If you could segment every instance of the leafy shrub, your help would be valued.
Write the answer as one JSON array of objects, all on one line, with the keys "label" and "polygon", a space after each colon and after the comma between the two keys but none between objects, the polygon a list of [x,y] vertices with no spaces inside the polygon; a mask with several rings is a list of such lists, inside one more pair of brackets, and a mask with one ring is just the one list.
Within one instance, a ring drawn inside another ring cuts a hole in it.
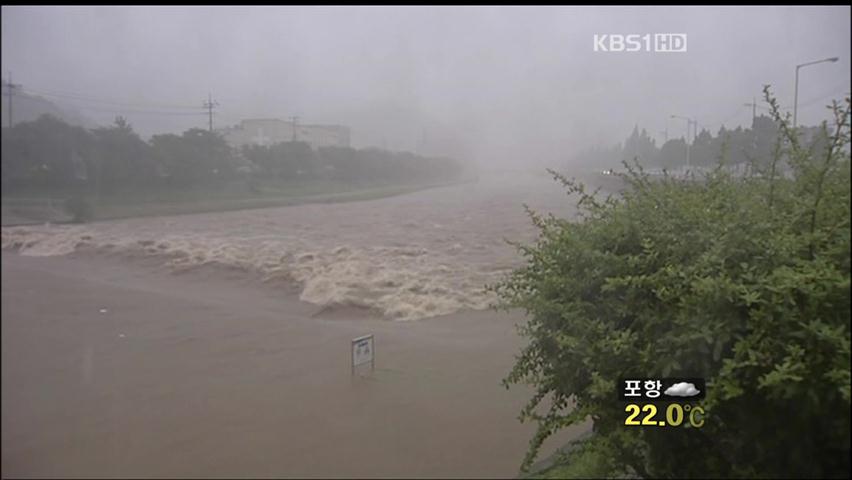
[{"label": "leafy shrub", "polygon": [[[491,288],[500,295],[502,308],[522,308],[529,316],[519,331],[530,340],[503,384],[530,383],[537,389],[520,416],[539,425],[521,469],[531,466],[543,441],[560,429],[591,417],[598,448],[607,447],[621,472],[644,477],[830,477],[850,475],[850,204],[849,103],[832,105],[837,122],[831,133],[825,123],[819,148],[802,146],[787,117],[782,118],[767,88],[763,91],[783,132],[772,159],[748,178],[734,178],[721,165],[703,178],[686,181],[668,177],[654,181],[635,164],[622,177],[631,186],[617,198],[587,193],[583,185],[551,171],[579,199],[580,217],[576,222],[528,212],[541,234],[534,245],[517,245],[528,263]],[[617,400],[617,378],[630,377],[699,376],[707,379],[706,422],[702,428],[654,429],[624,427],[624,403]]]}]

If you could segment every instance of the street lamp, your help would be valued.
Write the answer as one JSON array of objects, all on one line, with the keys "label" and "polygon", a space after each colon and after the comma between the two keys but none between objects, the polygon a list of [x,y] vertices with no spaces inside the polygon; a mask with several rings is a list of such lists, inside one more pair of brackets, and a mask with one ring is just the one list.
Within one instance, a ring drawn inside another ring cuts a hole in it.
[{"label": "street lamp", "polygon": [[795,82],[794,101],[793,128],[796,128],[797,124],[797,116],[798,94],[799,72],[800,68],[825,62],[837,62],[839,57],[832,57],[824,59],[805,63],[796,66],[796,75]]},{"label": "street lamp", "polygon": [[688,171],[690,165],[690,144],[689,139],[690,127],[694,124],[697,129],[697,121],[690,118],[676,115],[671,115],[670,118],[675,118],[682,119],[687,121],[687,128],[686,145],[687,149],[686,160],[686,166]]}]

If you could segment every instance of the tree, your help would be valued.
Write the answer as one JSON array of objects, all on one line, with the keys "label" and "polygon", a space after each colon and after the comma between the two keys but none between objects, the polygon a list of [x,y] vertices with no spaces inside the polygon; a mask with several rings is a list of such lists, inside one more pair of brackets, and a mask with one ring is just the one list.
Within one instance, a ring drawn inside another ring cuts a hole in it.
[{"label": "tree", "polygon": [[658,165],[661,167],[671,170],[677,169],[686,166],[686,154],[687,146],[684,138],[668,140],[663,146],[658,157],[659,158]]},{"label": "tree", "polygon": [[219,134],[196,128],[188,130],[180,136],[172,134],[154,135],[151,140],[154,156],[162,171],[177,185],[188,185],[213,182],[233,176],[234,169],[232,153],[230,147]]},{"label": "tree", "polygon": [[132,183],[141,186],[151,183],[155,177],[155,166],[149,144],[145,142],[133,131],[132,127],[123,117],[119,116],[112,127],[96,129],[92,132],[95,140],[94,169],[98,191],[112,191],[120,187],[126,187]]},{"label": "tree", "polygon": [[16,180],[10,187],[33,187],[60,189],[76,185],[79,169],[74,160],[82,155],[88,157],[94,142],[89,132],[83,128],[71,126],[60,120],[49,115],[43,115],[35,121],[17,124],[11,129],[4,129],[2,162],[4,182]]},{"label": "tree", "polygon": [[711,167],[718,161],[718,156],[721,152],[714,149],[711,135],[707,130],[703,129],[695,138],[691,147],[690,156],[690,162],[692,166]]},{"label": "tree", "polygon": [[[830,133],[824,123],[822,148],[806,148],[765,89],[786,145],[752,177],[736,178],[718,168],[699,181],[674,180],[651,181],[639,166],[629,166],[624,178],[631,186],[621,197],[601,199],[586,193],[583,185],[552,172],[579,200],[580,220],[575,222],[529,212],[541,235],[534,245],[517,245],[528,262],[492,288],[501,298],[503,308],[521,308],[529,314],[520,332],[530,339],[503,384],[531,383],[537,391],[522,411],[522,419],[537,421],[538,428],[522,467],[529,467],[544,439],[558,430],[591,417],[594,424],[593,445],[614,460],[611,475],[625,474],[646,477],[848,477],[850,469],[850,220],[849,99],[833,106],[837,125]],[[648,429],[625,427],[624,403],[618,402],[615,387],[619,377],[699,376],[707,379],[706,421],[702,429]],[[777,175],[777,165],[786,157],[793,172],[792,179]]]},{"label": "tree", "polygon": [[657,163],[657,149],[654,140],[650,138],[645,129],[642,129],[640,134],[637,126],[635,126],[631,136],[625,141],[622,160],[630,162],[636,157],[644,164],[648,165]]},{"label": "tree", "polygon": [[305,142],[282,142],[271,147],[271,153],[278,163],[280,169],[281,175],[285,178],[293,179],[299,177],[307,178],[313,176],[316,168],[315,164],[316,160],[315,155],[309,144]]}]

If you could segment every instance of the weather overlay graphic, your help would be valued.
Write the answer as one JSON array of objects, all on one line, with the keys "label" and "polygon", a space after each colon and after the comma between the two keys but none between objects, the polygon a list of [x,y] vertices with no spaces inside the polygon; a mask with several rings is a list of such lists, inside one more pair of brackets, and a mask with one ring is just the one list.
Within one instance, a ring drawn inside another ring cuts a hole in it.
[{"label": "weather overlay graphic", "polygon": [[707,414],[699,402],[706,396],[706,385],[703,378],[627,378],[618,380],[619,399],[626,402],[624,425],[633,427],[701,428],[704,424]]}]

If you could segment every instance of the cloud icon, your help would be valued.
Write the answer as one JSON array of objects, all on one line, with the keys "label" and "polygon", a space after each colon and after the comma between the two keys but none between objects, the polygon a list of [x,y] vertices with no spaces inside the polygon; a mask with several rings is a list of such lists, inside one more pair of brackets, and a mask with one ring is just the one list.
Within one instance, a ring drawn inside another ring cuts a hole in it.
[{"label": "cloud icon", "polygon": [[683,382],[679,382],[666,389],[664,393],[669,396],[687,397],[691,397],[699,394],[700,392],[693,383]]}]

